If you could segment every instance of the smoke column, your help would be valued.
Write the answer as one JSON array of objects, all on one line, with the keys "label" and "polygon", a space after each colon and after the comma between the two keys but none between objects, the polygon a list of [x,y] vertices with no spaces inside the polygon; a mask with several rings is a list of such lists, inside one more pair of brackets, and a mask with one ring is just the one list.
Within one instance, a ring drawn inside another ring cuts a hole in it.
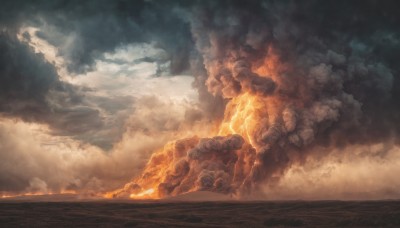
[{"label": "smoke column", "polygon": [[[384,119],[389,122],[393,120],[387,113],[376,114],[372,108],[384,103],[388,104],[392,101],[391,92],[395,81],[393,71],[385,59],[373,54],[358,38],[356,33],[353,37],[333,26],[321,29],[324,24],[312,24],[311,17],[305,14],[315,6],[299,2],[282,3],[254,1],[245,6],[235,2],[224,8],[222,2],[214,3],[208,2],[200,6],[193,7],[188,18],[196,48],[206,70],[204,82],[209,93],[216,97],[221,97],[226,101],[223,118],[219,122],[218,131],[210,133],[210,137],[204,138],[193,137],[172,142],[153,155],[141,175],[122,189],[109,194],[113,196],[128,195],[135,197],[144,195],[162,197],[194,191],[205,190],[228,194],[245,195],[257,190],[260,183],[274,185],[292,164],[299,163],[308,156],[308,152],[315,146],[338,147],[351,143],[367,143],[387,137],[387,133],[379,132],[383,125],[377,126],[379,120]],[[319,12],[314,9],[316,18],[324,9]],[[344,23],[343,19],[338,19],[337,23]],[[395,131],[396,127],[389,127]]]}]

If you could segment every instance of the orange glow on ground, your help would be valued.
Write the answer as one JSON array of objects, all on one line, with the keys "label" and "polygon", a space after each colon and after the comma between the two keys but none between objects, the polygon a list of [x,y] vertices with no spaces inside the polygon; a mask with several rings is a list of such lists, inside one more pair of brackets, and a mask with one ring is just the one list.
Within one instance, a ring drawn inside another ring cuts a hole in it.
[{"label": "orange glow on ground", "polygon": [[25,196],[39,196],[50,195],[67,194],[77,194],[77,192],[72,190],[62,190],[64,191],[56,192],[32,192],[17,194],[11,194],[5,193],[0,195],[0,198],[11,198]]}]

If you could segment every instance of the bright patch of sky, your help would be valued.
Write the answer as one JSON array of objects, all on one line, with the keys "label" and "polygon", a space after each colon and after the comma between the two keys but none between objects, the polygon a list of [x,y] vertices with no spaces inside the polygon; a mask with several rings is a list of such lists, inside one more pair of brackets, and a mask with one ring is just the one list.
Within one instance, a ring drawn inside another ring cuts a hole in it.
[{"label": "bright patch of sky", "polygon": [[[172,101],[175,103],[197,101],[197,92],[191,85],[194,79],[191,75],[168,75],[167,71],[170,63],[167,59],[167,54],[161,49],[157,48],[152,44],[143,43],[141,44],[130,44],[116,48],[113,52],[105,53],[96,60],[94,70],[81,75],[70,75],[66,68],[66,60],[58,53],[58,49],[36,35],[38,28],[26,27],[20,30],[19,39],[29,43],[37,53],[42,53],[47,61],[53,64],[56,68],[61,79],[75,85],[90,87],[95,96],[132,96],[136,98],[144,96],[156,96],[162,100]],[[27,33],[31,36],[29,40],[24,39],[23,33]],[[72,38],[67,40],[73,40],[73,36]]]}]

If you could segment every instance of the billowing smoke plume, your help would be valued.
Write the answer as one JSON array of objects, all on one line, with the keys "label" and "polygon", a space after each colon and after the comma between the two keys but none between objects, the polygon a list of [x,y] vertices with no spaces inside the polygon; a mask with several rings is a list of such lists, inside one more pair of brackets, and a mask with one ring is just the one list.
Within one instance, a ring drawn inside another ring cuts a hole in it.
[{"label": "billowing smoke plume", "polygon": [[[318,13],[318,6],[298,2],[280,3],[259,1],[244,5],[234,2],[226,7],[222,2],[209,2],[193,7],[189,17],[194,41],[207,73],[205,84],[212,95],[222,97],[227,100],[224,117],[215,138],[193,139],[178,141],[153,156],[143,173],[134,183],[138,192],[148,189],[155,189],[159,196],[172,195],[199,190],[206,190],[227,193],[248,193],[258,188],[262,182],[274,185],[291,166],[302,162],[314,146],[336,147],[352,143],[370,143],[387,139],[390,133],[397,134],[398,126],[389,111],[396,108],[392,91],[398,71],[382,56],[374,53],[376,47],[364,35],[372,30],[353,34],[323,20],[318,24],[313,23],[311,17],[321,16],[328,9],[321,8]],[[368,30],[368,26],[354,19],[349,22]],[[343,19],[335,17],[328,19],[339,23],[346,23]],[[354,17],[366,17],[365,12],[360,11]],[[374,107],[385,107],[378,115]],[[376,36],[385,36],[383,32],[372,34]],[[379,121],[394,123],[391,127]],[[382,23],[387,18],[380,18],[377,24]],[[308,12],[317,13],[309,16]]]}]

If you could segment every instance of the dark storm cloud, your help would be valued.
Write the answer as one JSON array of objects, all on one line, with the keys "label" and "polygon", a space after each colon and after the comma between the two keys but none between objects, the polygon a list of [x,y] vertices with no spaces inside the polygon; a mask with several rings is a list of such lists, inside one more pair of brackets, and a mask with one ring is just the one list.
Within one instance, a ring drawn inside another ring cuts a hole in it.
[{"label": "dark storm cloud", "polygon": [[[1,52],[0,56],[1,88],[0,92],[1,106],[4,112],[7,108],[9,112],[20,112],[13,109],[31,109],[40,111],[40,109],[35,107],[44,106],[46,93],[50,90],[50,88],[60,83],[55,68],[51,65],[45,62],[43,56],[39,54],[33,54],[31,49],[26,45],[20,43],[15,36],[4,33],[4,32],[0,34],[0,46]],[[22,105],[15,104],[21,101],[26,105],[20,104]]]},{"label": "dark storm cloud", "polygon": [[[0,111],[3,116],[20,118],[24,120],[49,124],[54,134],[61,135],[69,135],[108,148],[118,135],[111,136],[107,135],[100,137],[101,131],[107,124],[100,112],[101,109],[93,105],[88,101],[91,99],[102,99],[87,95],[86,89],[71,85],[60,80],[55,68],[53,65],[45,61],[42,54],[37,54],[26,44],[20,42],[14,35],[3,32],[0,37]],[[114,105],[109,105],[99,102],[99,106],[111,112],[116,115],[117,110],[126,109],[126,107],[122,108],[120,102],[127,102],[127,98],[121,98],[116,97],[107,99]],[[90,138],[86,135],[92,135]],[[98,141],[104,140],[105,142]]]},{"label": "dark storm cloud", "polygon": [[[179,14],[174,11],[179,4],[175,2],[129,1],[110,1],[106,0],[98,1],[64,1],[59,0],[53,1],[23,2],[19,12],[13,4],[9,7],[15,9],[15,16],[23,12],[23,23],[10,24],[15,27],[24,24],[39,26],[45,25],[43,29],[37,32],[38,36],[59,48],[59,54],[65,57],[68,61],[68,68],[70,72],[75,73],[83,72],[93,69],[94,60],[99,57],[105,52],[113,51],[118,46],[131,43],[153,42],[168,53],[168,57],[171,62],[170,73],[176,74],[188,69],[192,44],[189,25],[181,19]],[[66,38],[71,35],[76,35],[73,40],[73,45],[67,47],[63,46]]]},{"label": "dark storm cloud", "polygon": [[[57,47],[58,54],[66,60],[67,68],[72,74],[90,71],[94,69],[94,60],[103,58],[104,52],[112,52],[118,47],[133,43],[154,43],[156,47],[163,49],[167,55],[146,58],[135,61],[156,62],[158,66],[156,76],[167,74],[179,74],[190,69],[190,61],[195,51],[191,35],[189,22],[182,19],[188,13],[182,8],[192,4],[176,1],[159,2],[147,1],[84,1],[58,1],[39,1],[35,2],[23,1],[5,1],[4,6],[1,11],[0,20],[2,29],[14,34],[21,28],[25,26],[32,26],[40,28],[35,35]],[[29,40],[29,34],[24,33],[25,40]],[[92,116],[97,114],[94,112],[89,112]],[[204,82],[197,86],[204,87]],[[166,66],[162,65],[169,62]]]},{"label": "dark storm cloud", "polygon": [[[81,73],[94,70],[94,60],[102,59],[105,52],[112,52],[118,47],[133,43],[151,43],[165,51],[162,55],[139,59],[134,62],[155,62],[158,66],[155,76],[177,74],[194,69],[196,80],[195,86],[199,88],[201,100],[201,116],[208,118],[213,118],[222,114],[224,105],[221,98],[212,96],[208,93],[203,81],[205,77],[203,65],[198,61],[191,34],[189,21],[187,19],[192,4],[176,1],[161,2],[143,1],[130,2],[126,1],[39,1],[35,2],[23,1],[6,1],[1,12],[1,27],[10,34],[16,34],[23,26],[33,26],[40,29],[33,35],[45,40],[56,47],[59,55],[63,57],[70,73]],[[112,127],[108,121],[103,119],[98,109],[108,112],[108,105],[101,107],[96,107],[89,103],[88,99],[95,101],[99,99],[78,88],[74,88],[64,83],[58,82],[51,88],[44,88],[38,92],[42,94],[42,108],[36,107],[36,111],[43,112],[30,119],[44,119],[56,130],[57,134],[68,135],[74,135],[78,138],[93,138],[90,142],[94,142],[96,137],[106,141],[107,149],[116,138],[108,133],[101,137],[93,132]],[[47,105],[45,99],[51,98],[51,105],[58,107],[56,111],[54,108],[43,109]],[[26,116],[32,116],[34,110],[29,111],[24,107]],[[31,36],[26,33],[22,35],[28,42]],[[50,78],[58,81],[56,73],[54,72]],[[192,62],[196,62],[195,67],[191,67]],[[46,86],[46,82],[42,81],[43,85]],[[118,103],[118,99],[112,102]],[[52,110],[51,115],[48,110]],[[50,95],[49,90],[53,91]]]}]

